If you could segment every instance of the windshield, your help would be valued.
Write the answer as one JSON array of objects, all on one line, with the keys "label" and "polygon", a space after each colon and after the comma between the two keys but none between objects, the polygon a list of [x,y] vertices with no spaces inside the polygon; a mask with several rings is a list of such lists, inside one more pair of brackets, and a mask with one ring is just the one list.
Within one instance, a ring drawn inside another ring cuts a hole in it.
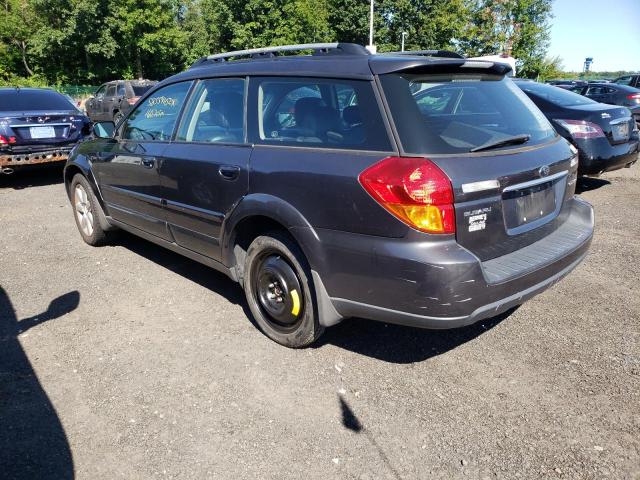
[{"label": "windshield", "polygon": [[[382,85],[405,152],[420,154],[440,154],[467,153],[478,147],[507,140],[515,136],[527,136],[526,145],[533,145],[546,142],[557,136],[548,121],[528,97],[506,77],[483,74],[399,74],[395,73],[381,76]],[[500,149],[519,148],[512,142],[506,142]]]},{"label": "windshield", "polygon": [[75,106],[64,96],[54,91],[48,90],[27,90],[11,89],[9,90],[0,91],[0,111],[15,111],[19,112],[26,111],[64,111],[77,110]]},{"label": "windshield", "polygon": [[[545,100],[557,106],[568,107],[597,103],[595,101],[566,89],[534,82],[518,82],[517,84],[524,92],[540,99]],[[580,90],[584,87],[578,87]]]}]

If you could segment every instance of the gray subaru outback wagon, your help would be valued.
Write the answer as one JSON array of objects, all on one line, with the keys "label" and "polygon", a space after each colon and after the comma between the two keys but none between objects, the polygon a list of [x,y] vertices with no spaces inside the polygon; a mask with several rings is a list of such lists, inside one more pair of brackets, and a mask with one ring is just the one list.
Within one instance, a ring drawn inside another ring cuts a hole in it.
[{"label": "gray subaru outback wagon", "polygon": [[113,229],[126,230],[224,272],[243,287],[251,313],[266,336],[289,347],[307,347],[328,327],[352,316],[427,328],[456,328],[502,313],[548,288],[578,265],[587,253],[594,229],[593,207],[574,195],[578,162],[576,151],[557,134],[541,112],[508,77],[509,67],[499,63],[469,60],[449,52],[435,51],[372,55],[359,45],[337,43],[298,45],[232,52],[202,58],[186,71],[161,82],[147,93],[118,125],[96,124],[94,139],[76,146],[65,168],[65,182],[81,237],[91,246],[107,242]]}]

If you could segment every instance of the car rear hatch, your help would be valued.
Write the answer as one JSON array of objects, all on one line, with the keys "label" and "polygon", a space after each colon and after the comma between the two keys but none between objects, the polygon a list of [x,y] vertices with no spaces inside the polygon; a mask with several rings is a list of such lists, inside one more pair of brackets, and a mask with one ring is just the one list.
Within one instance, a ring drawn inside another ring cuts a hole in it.
[{"label": "car rear hatch", "polygon": [[556,230],[566,217],[568,200],[574,195],[577,165],[576,155],[568,143],[558,136],[544,116],[522,91],[504,76],[504,72],[492,64],[484,65],[479,62],[452,62],[445,66],[441,60],[382,75],[380,79],[396,130],[403,155],[424,157],[439,167],[449,178],[453,187],[456,241],[483,261],[509,254],[541,239]]},{"label": "car rear hatch", "polygon": [[552,232],[563,222],[566,202],[574,195],[577,162],[572,162],[574,155],[562,139],[540,147],[516,151],[510,154],[457,157],[432,157],[431,161],[443,170],[451,180],[454,192],[457,242],[472,252],[483,261],[507,254],[539,240]]}]

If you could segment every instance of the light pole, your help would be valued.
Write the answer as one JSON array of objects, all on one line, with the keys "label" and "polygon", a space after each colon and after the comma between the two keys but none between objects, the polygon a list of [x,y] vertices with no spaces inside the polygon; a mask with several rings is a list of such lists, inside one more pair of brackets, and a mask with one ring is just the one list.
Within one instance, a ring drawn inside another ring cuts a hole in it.
[{"label": "light pole", "polygon": [[371,53],[375,53],[376,51],[376,47],[375,47],[373,42],[374,30],[374,0],[370,0],[370,8],[369,31],[369,44],[367,48]]},{"label": "light pole", "polygon": [[408,36],[408,33],[403,31],[401,34],[401,51],[404,52],[405,48],[405,37]]}]

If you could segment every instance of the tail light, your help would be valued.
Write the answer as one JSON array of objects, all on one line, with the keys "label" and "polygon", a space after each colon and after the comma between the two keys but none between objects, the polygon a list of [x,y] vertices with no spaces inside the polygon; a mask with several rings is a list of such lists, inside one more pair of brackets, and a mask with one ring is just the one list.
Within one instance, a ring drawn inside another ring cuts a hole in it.
[{"label": "tail light", "polygon": [[640,103],[640,93],[634,93],[627,95],[627,97],[626,98],[630,100],[635,101],[635,103]]},{"label": "tail light", "polygon": [[366,191],[381,205],[399,219],[411,227],[426,233],[445,234],[455,233],[455,221],[453,188],[449,179],[433,162],[424,158],[388,157],[368,168],[360,174],[359,181]]},{"label": "tail light", "polygon": [[12,136],[7,139],[7,138],[2,135],[0,135],[0,145],[4,145],[15,144],[16,142],[16,137]]},{"label": "tail light", "polygon": [[556,120],[556,122],[570,133],[573,138],[582,139],[605,137],[605,135],[601,127],[594,123],[578,120]]},{"label": "tail light", "polygon": [[129,105],[133,105],[138,101],[140,97],[138,96],[130,98],[128,98],[127,101]]}]

